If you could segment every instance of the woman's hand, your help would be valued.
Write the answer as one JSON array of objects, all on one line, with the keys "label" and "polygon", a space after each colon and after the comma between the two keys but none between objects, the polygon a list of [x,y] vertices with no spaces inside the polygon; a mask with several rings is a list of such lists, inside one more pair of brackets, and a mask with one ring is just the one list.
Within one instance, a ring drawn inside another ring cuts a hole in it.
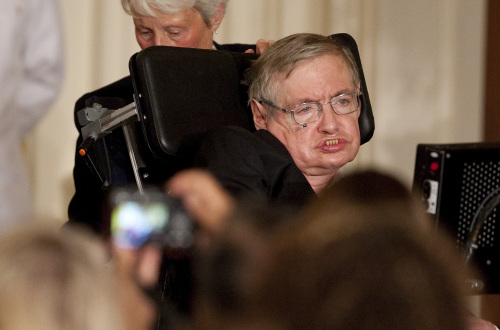
[{"label": "woman's hand", "polygon": [[[257,39],[256,46],[256,53],[260,55],[260,54],[264,53],[264,51],[276,41],[272,40],[259,39],[258,41]],[[245,51],[245,53],[255,53],[255,51],[252,49],[248,49],[250,50]]]}]

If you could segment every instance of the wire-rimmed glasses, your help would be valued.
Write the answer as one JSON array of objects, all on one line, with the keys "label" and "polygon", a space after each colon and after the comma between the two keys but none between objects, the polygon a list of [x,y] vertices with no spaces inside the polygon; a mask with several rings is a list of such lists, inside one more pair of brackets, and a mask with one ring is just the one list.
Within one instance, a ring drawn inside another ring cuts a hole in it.
[{"label": "wire-rimmed glasses", "polygon": [[330,104],[334,112],[338,115],[345,115],[357,111],[360,106],[360,93],[355,92],[338,95],[334,97],[329,101],[325,103],[315,102],[308,102],[299,104],[292,109],[291,110],[280,107],[269,101],[265,100],[260,100],[259,102],[270,106],[284,112],[290,113],[292,118],[297,124],[302,125],[317,121],[321,116],[323,105]]}]

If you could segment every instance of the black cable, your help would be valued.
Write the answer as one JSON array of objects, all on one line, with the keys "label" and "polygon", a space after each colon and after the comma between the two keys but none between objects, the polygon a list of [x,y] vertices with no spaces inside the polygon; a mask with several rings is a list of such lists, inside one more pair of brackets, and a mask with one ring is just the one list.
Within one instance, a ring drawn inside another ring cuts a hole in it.
[{"label": "black cable", "polygon": [[478,238],[484,223],[491,213],[500,202],[500,187],[497,188],[487,195],[479,206],[473,218],[470,226],[468,239],[467,239],[464,252],[464,265],[468,264],[478,246],[477,244]]}]

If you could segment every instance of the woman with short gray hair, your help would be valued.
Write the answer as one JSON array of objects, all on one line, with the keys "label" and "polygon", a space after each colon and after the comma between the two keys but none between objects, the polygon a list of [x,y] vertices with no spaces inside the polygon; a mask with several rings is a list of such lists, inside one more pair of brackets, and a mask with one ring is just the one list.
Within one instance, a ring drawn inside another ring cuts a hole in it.
[{"label": "woman with short gray hair", "polygon": [[222,21],[228,0],[121,0],[122,6],[127,14],[131,15],[134,21],[136,36],[138,42],[142,49],[155,45],[174,46],[194,48],[217,48],[214,44],[213,37]]}]

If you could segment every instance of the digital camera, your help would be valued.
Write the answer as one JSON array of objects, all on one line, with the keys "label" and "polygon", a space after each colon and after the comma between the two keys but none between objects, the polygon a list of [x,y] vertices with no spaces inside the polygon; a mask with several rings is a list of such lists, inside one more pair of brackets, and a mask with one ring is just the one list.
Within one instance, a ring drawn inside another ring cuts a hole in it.
[{"label": "digital camera", "polygon": [[110,221],[112,238],[115,245],[122,248],[126,248],[137,249],[148,243],[155,243],[167,248],[174,250],[185,250],[190,248],[193,243],[193,222],[187,214],[179,201],[156,189],[150,188],[146,189],[141,193],[136,189],[122,188],[113,191],[110,198],[111,204],[111,217]]}]

